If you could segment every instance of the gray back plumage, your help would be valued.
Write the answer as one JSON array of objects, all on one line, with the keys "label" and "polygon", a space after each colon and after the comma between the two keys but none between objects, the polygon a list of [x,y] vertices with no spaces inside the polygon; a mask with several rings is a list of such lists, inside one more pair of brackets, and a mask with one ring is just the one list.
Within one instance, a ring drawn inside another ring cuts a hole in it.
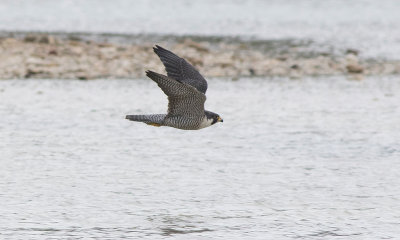
[{"label": "gray back plumage", "polygon": [[201,74],[189,63],[185,59],[181,58],[175,54],[170,51],[163,48],[157,45],[153,49],[163,63],[167,72],[168,77],[172,78],[182,83],[186,83],[192,86],[205,95],[207,88],[207,82]]},{"label": "gray back plumage", "polygon": [[150,71],[146,71],[146,75],[158,84],[158,85],[162,90],[168,97],[168,113],[167,117],[175,116],[179,116],[194,117],[204,116],[204,104],[206,100],[206,96],[201,92],[200,92],[194,87],[188,84],[183,82],[179,82],[169,77]]}]

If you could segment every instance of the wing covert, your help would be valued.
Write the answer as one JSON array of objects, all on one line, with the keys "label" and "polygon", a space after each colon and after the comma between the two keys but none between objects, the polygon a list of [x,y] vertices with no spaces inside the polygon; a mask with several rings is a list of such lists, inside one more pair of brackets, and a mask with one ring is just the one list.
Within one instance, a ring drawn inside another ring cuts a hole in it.
[{"label": "wing covert", "polygon": [[169,77],[150,71],[146,71],[146,75],[158,84],[158,85],[168,97],[168,115],[178,115],[193,116],[204,115],[204,104],[206,100],[206,96],[195,88],[185,83],[179,82]]}]

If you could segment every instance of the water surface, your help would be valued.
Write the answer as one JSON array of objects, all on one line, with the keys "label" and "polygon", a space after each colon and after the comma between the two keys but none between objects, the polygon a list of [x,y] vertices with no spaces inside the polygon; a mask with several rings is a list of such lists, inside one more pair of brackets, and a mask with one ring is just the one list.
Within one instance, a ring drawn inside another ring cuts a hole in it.
[{"label": "water surface", "polygon": [[207,35],[253,37],[259,39],[275,40],[290,39],[310,40],[315,42],[315,49],[326,45],[343,50],[350,47],[360,49],[363,57],[400,59],[400,3],[396,0],[386,0],[382,1],[368,0],[351,1],[343,0],[289,0],[285,1],[275,0],[226,0],[216,1],[210,0],[196,1],[176,0],[166,3],[162,0],[149,1],[145,0],[116,0],[112,1],[104,0],[60,0],[56,1],[46,0],[2,0],[0,4],[0,31],[42,31],[118,33],[138,34]]},{"label": "water surface", "polygon": [[12,80],[0,81],[0,203],[0,235],[2,239],[56,239],[97,237],[103,239],[347,239],[379,239],[399,237],[400,165],[400,83],[397,77],[369,78],[357,82],[338,77],[299,80],[273,79],[210,80],[206,109],[220,113],[225,122],[199,131],[185,131],[162,127],[158,128],[124,120],[125,114],[162,113],[166,108],[166,97],[151,80],[105,80],[83,81],[51,80]]}]

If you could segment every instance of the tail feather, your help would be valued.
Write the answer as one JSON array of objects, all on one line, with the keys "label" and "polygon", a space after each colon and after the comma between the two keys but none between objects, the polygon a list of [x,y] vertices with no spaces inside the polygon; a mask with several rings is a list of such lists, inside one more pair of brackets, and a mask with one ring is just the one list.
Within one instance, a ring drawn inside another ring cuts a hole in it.
[{"label": "tail feather", "polygon": [[156,126],[162,126],[164,118],[165,118],[166,114],[153,114],[151,115],[127,115],[126,118],[127,119],[131,121],[142,122],[143,122],[149,125]]}]

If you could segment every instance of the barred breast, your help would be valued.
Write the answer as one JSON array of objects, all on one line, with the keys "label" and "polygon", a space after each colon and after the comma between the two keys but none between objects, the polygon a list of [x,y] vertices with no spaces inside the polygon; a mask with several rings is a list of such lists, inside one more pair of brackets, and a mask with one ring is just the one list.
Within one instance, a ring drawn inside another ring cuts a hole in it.
[{"label": "barred breast", "polygon": [[163,125],[186,130],[198,130],[198,129],[206,127],[207,126],[202,126],[203,121],[205,117],[206,116],[167,116],[164,120],[164,121]]}]

